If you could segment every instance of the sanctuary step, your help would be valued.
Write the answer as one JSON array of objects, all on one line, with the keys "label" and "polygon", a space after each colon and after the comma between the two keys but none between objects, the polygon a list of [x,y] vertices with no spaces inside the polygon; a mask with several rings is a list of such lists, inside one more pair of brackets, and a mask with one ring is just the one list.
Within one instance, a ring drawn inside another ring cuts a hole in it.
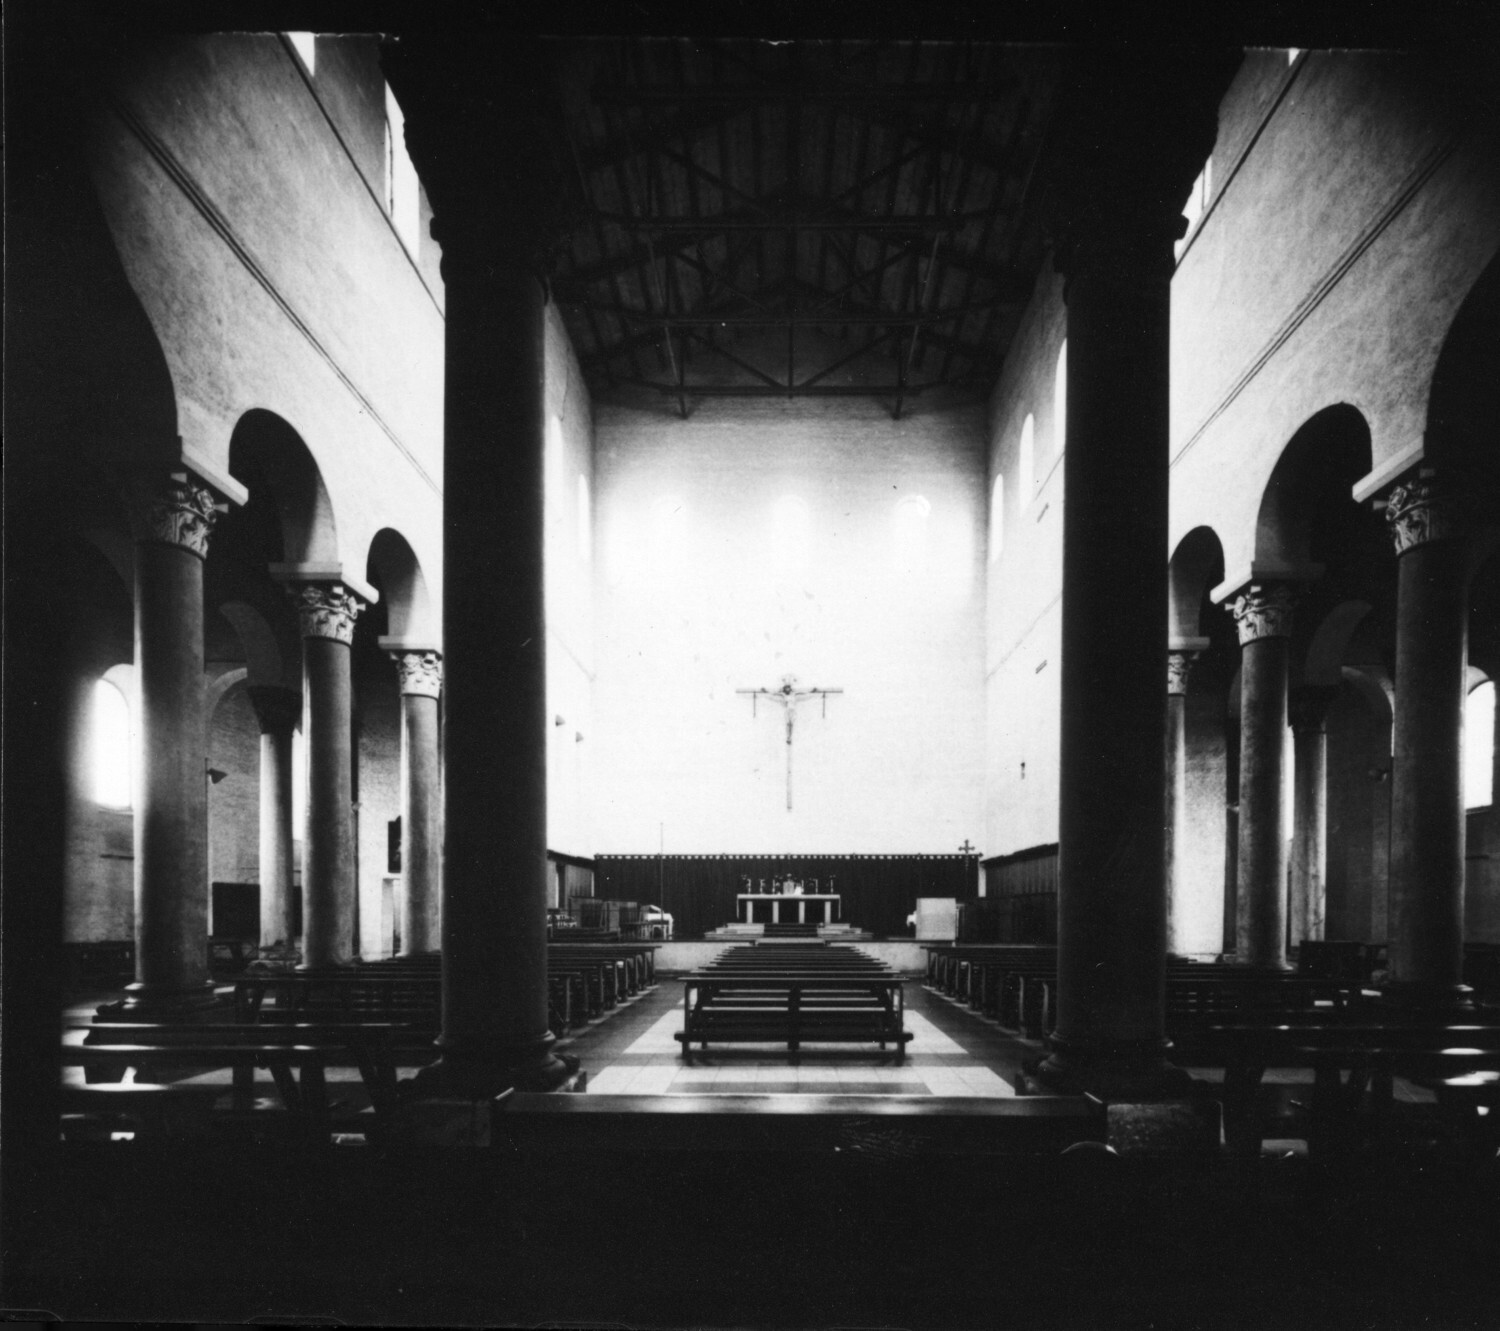
[{"label": "sanctuary step", "polygon": [[787,923],[770,923],[763,926],[763,937],[768,940],[773,939],[802,938],[817,939],[820,925],[813,923],[789,922]]}]

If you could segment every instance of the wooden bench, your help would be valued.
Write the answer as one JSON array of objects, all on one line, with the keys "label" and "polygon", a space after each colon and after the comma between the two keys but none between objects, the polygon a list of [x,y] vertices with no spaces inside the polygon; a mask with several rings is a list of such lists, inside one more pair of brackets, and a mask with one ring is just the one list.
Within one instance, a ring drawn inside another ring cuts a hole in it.
[{"label": "wooden bench", "polygon": [[851,1162],[873,1148],[883,1158],[893,1151],[905,1157],[1055,1155],[1080,1142],[1106,1141],[1106,1107],[1092,1096],[978,1097],[788,1094],[553,1095],[507,1091],[492,1104],[491,1140],[524,1152],[571,1154],[590,1151],[651,1152],[781,1152],[846,1153]]},{"label": "wooden bench", "polygon": [[891,1044],[895,1062],[901,1064],[911,1034],[904,1029],[903,982],[899,976],[865,975],[790,974],[771,971],[730,975],[697,973],[684,977],[684,1029],[674,1035],[681,1044],[684,1063],[692,1064],[694,1046],[705,1052],[711,1043],[784,1043],[794,1064],[804,1043],[876,1043],[883,1052]]},{"label": "wooden bench", "polygon": [[[90,1083],[109,1076],[117,1082],[132,1067],[158,1078],[163,1073],[182,1075],[230,1067],[233,1108],[239,1113],[249,1112],[253,1099],[254,1073],[258,1067],[269,1070],[287,1111],[321,1121],[327,1118],[324,1070],[330,1067],[357,1067],[376,1119],[382,1126],[394,1111],[397,1098],[397,1068],[424,1066],[439,1054],[431,1031],[419,1027],[376,1023],[295,1023],[273,1024],[180,1023],[114,1023],[89,1027],[80,1043],[64,1045],[64,1064],[83,1067]],[[292,1081],[292,1067],[301,1068],[301,1082]]]},{"label": "wooden bench", "polygon": [[236,1021],[245,1022],[264,1020],[323,1020],[393,1021],[424,1024],[435,1030],[440,1016],[440,975],[404,976],[400,975],[376,976],[351,968],[325,972],[248,972],[234,981],[233,1000]]},{"label": "wooden bench", "polygon": [[1240,1023],[1211,1026],[1199,1033],[1198,1047],[1187,1055],[1174,1055],[1180,1062],[1224,1068],[1223,1100],[1226,1143],[1236,1153],[1255,1154],[1266,1132],[1257,1104],[1258,1091],[1268,1068],[1310,1068],[1314,1076],[1308,1115],[1309,1150],[1323,1150],[1350,1139],[1355,1115],[1367,1101],[1376,1115],[1389,1112],[1395,1076],[1430,1085],[1477,1071],[1500,1068],[1500,1024],[1384,1022],[1334,1015],[1317,1019],[1308,1014],[1305,1019],[1270,1023]]}]

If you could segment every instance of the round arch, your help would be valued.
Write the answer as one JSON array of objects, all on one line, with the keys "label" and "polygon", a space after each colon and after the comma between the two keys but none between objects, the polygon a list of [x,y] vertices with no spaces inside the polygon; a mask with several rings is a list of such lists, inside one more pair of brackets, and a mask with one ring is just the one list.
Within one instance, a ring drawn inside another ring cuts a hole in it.
[{"label": "round arch", "polygon": [[387,634],[394,639],[437,645],[440,641],[440,631],[435,608],[420,561],[406,538],[397,530],[388,527],[380,529],[371,540],[366,563],[366,579],[380,591],[387,615]]},{"label": "round arch", "polygon": [[1324,533],[1326,516],[1343,508],[1353,508],[1352,487],[1371,470],[1371,434],[1366,418],[1357,408],[1341,402],[1316,412],[1295,432],[1279,456],[1263,490],[1256,518],[1253,558],[1254,571],[1270,574],[1307,572],[1314,563],[1316,543]]},{"label": "round arch", "polygon": [[280,559],[289,563],[320,563],[335,566],[339,561],[336,521],[330,496],[316,461],[299,433],[275,412],[257,408],[245,412],[235,426],[230,439],[229,468],[232,476],[246,486],[251,495],[245,507],[249,519],[268,526],[273,514],[279,529],[281,546]]}]

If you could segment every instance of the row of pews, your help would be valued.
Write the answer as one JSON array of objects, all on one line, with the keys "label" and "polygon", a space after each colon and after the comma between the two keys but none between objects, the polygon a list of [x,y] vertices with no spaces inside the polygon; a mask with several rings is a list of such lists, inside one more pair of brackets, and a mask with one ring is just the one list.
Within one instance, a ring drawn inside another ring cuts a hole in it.
[{"label": "row of pews", "polygon": [[[1332,963],[1325,953],[1303,973],[1174,960],[1167,965],[1165,1023],[1173,1060],[1183,1067],[1221,1071],[1225,1142],[1236,1153],[1257,1154],[1268,1135],[1306,1136],[1310,1151],[1326,1155],[1377,1142],[1393,1142],[1399,1134],[1396,1081],[1430,1091],[1435,1104],[1408,1112],[1421,1131],[1489,1158],[1500,1148],[1500,993],[1479,987],[1473,1015],[1421,1017],[1393,1009],[1367,984],[1378,953],[1368,945],[1340,946]],[[926,985],[1030,1039],[1044,1039],[1055,1021],[1056,948],[1016,945],[929,945]],[[1272,1068],[1311,1071],[1312,1079],[1291,1132],[1275,1132],[1277,1097],[1265,1079]]]},{"label": "row of pews", "polygon": [[[73,1141],[200,1136],[230,1140],[327,1142],[343,1137],[379,1142],[394,1132],[400,1099],[398,1072],[421,1068],[436,1059],[441,1016],[441,958],[434,956],[359,963],[332,973],[252,968],[221,991],[219,1004],[190,1021],[140,1021],[118,1004],[105,1006],[93,1023],[64,1030],[60,1059],[62,1134]],[[548,947],[549,996],[557,1031],[597,1018],[656,984],[653,945],[632,943],[613,945],[567,944]]]},{"label": "row of pews", "polygon": [[911,1035],[904,1027],[904,979],[888,965],[852,947],[815,942],[763,942],[726,949],[710,965],[684,976],[684,1028],[676,1033],[685,1063],[691,1065],[695,1052],[726,1044],[784,1045],[793,1063],[806,1043],[874,1045],[901,1064]]}]

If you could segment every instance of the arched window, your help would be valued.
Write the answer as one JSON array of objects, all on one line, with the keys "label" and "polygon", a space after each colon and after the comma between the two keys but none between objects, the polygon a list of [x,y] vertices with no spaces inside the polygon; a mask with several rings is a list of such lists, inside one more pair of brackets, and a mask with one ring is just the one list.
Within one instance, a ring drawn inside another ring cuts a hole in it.
[{"label": "arched window", "polygon": [[805,568],[809,552],[811,529],[810,509],[805,500],[795,495],[784,495],[773,504],[771,518],[771,565],[778,572],[784,574],[797,572]]},{"label": "arched window", "polygon": [[1019,447],[1018,480],[1018,513],[1024,513],[1033,495],[1035,459],[1034,418],[1029,412],[1022,427]]},{"label": "arched window", "polygon": [[1055,371],[1054,386],[1053,425],[1053,456],[1061,456],[1066,446],[1066,397],[1067,375],[1067,341],[1064,339],[1059,350]]},{"label": "arched window", "polygon": [[1494,681],[1483,681],[1469,691],[1466,702],[1464,752],[1464,778],[1465,808],[1470,809],[1490,806],[1493,802],[1493,776],[1494,772],[1496,688]]},{"label": "arched window", "polygon": [[893,555],[897,572],[909,575],[919,573],[925,567],[928,521],[931,509],[930,501],[920,495],[910,495],[899,500],[894,511],[894,536]]},{"label": "arched window", "polygon": [[988,561],[994,564],[998,559],[1003,547],[1004,533],[1004,481],[1003,474],[996,474],[991,499]]},{"label": "arched window", "polygon": [[90,700],[91,713],[89,722],[91,782],[95,801],[102,806],[118,809],[129,809],[133,803],[132,780],[133,753],[131,708],[124,689],[113,679],[106,677],[94,681]]}]

